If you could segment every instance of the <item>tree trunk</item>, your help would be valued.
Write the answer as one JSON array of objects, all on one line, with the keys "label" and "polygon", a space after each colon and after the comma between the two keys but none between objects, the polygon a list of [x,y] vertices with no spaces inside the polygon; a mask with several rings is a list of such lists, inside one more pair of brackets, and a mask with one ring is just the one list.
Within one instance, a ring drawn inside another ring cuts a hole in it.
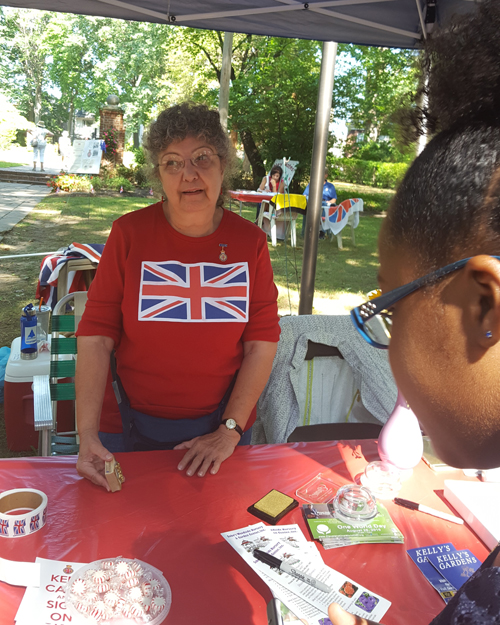
[{"label": "tree trunk", "polygon": [[266,172],[262,158],[250,131],[244,130],[246,131],[240,131],[240,136],[244,147],[245,153],[252,167],[253,182],[256,189],[260,184],[262,179],[266,174]]},{"label": "tree trunk", "polygon": [[74,100],[72,100],[70,104],[68,118],[68,129],[69,135],[72,140],[74,139],[74,131],[73,127],[74,111]]},{"label": "tree trunk", "polygon": [[35,90],[34,115],[34,119],[35,123],[39,123],[40,119],[42,104],[41,100],[42,100],[41,90],[42,88],[41,81],[36,83]]}]

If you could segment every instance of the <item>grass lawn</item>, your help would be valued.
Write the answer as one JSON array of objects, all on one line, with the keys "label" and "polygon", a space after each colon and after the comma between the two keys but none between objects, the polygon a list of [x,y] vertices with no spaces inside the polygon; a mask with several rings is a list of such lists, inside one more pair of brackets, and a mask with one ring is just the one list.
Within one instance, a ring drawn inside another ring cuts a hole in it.
[{"label": "grass lawn", "polygon": [[[50,195],[0,241],[0,346],[7,345],[19,334],[19,320],[21,308],[34,299],[41,257],[34,257],[1,261],[1,256],[40,252],[52,252],[73,242],[102,243],[106,241],[113,220],[125,213],[147,206],[153,198],[131,197],[74,196],[76,195]],[[340,198],[361,196],[372,210],[362,214],[359,226],[355,231],[356,246],[351,245],[350,230],[343,238],[344,250],[338,250],[336,240],[319,240],[317,263],[314,313],[333,314],[344,312],[361,301],[365,293],[375,287],[378,262],[377,253],[377,239],[383,216],[372,213],[385,209],[394,192],[340,183],[336,185]],[[269,240],[269,248],[277,285],[280,293],[279,306],[281,314],[297,313],[303,252],[303,240],[299,234],[296,249],[291,248],[289,237],[287,244],[279,241],[274,249]],[[255,220],[256,204],[243,204],[243,216],[251,221]],[[301,217],[298,218],[297,231],[301,231]]]},{"label": "grass lawn", "polygon": [[14,163],[10,162],[0,161],[0,168],[5,168],[21,166],[24,164],[22,163]]}]

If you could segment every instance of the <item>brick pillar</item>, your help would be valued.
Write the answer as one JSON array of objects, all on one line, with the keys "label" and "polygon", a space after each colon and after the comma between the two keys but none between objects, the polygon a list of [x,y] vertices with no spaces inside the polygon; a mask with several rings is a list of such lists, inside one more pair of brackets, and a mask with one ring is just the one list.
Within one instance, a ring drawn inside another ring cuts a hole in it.
[{"label": "brick pillar", "polygon": [[123,164],[123,157],[125,141],[125,128],[123,120],[124,111],[118,105],[119,100],[117,96],[109,96],[107,100],[107,105],[100,110],[100,137],[102,140],[104,132],[114,129],[117,133],[117,141],[118,143],[117,152],[113,159],[111,155],[107,154],[103,154],[103,160],[107,160],[112,165]]}]

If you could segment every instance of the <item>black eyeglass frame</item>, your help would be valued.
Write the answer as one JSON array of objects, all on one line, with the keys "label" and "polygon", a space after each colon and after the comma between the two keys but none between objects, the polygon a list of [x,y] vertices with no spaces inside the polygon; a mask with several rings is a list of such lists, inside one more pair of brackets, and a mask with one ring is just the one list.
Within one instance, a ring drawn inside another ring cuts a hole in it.
[{"label": "black eyeglass frame", "polygon": [[[383,312],[389,310],[400,300],[421,288],[435,283],[446,276],[464,267],[471,258],[471,257],[454,262],[437,270],[399,287],[387,293],[368,301],[351,310],[350,314],[354,326],[365,340],[374,347],[387,350],[390,346],[379,343],[369,336],[364,327],[366,322],[375,316]],[[500,261],[500,256],[491,256],[496,259]]]}]

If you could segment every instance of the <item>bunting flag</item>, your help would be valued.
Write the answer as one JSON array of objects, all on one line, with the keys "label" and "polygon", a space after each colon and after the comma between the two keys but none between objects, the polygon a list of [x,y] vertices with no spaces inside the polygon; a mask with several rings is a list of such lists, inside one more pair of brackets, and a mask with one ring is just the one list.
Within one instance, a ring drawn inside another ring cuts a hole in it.
[{"label": "bunting flag", "polygon": [[[64,249],[55,254],[47,256],[42,260],[40,273],[36,291],[36,299],[43,297],[44,303],[53,308],[58,301],[57,294],[57,285],[60,269],[63,264],[70,260],[86,258],[97,264],[100,260],[104,246],[103,244],[84,244],[74,242]],[[67,292],[70,293],[88,289],[81,271],[69,271],[68,276]]]},{"label": "bunting flag", "polygon": [[347,224],[350,216],[353,216],[353,227],[356,228],[359,223],[359,212],[363,212],[363,200],[359,198],[349,199],[343,201],[337,205],[327,206],[323,207],[323,211],[325,222],[325,229],[329,229],[335,235],[339,234]]}]

